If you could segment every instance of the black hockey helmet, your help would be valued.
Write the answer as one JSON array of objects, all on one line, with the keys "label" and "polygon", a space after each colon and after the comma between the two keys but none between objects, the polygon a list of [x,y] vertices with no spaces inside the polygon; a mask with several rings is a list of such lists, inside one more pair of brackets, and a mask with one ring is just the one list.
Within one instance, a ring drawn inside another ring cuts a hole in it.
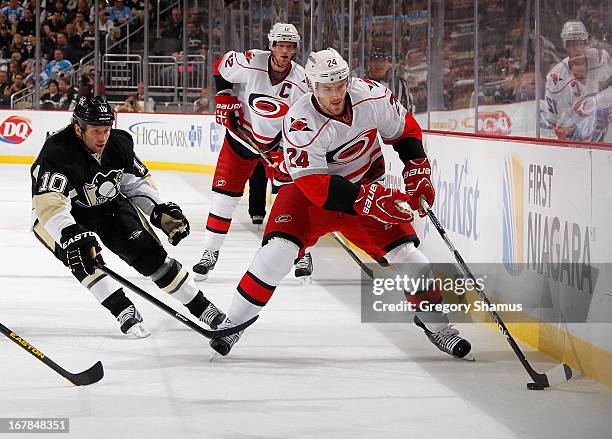
[{"label": "black hockey helmet", "polygon": [[98,96],[91,97],[81,96],[78,101],[73,113],[73,123],[77,123],[84,131],[86,124],[98,126],[112,126],[115,120],[115,115],[109,104],[104,97]]}]

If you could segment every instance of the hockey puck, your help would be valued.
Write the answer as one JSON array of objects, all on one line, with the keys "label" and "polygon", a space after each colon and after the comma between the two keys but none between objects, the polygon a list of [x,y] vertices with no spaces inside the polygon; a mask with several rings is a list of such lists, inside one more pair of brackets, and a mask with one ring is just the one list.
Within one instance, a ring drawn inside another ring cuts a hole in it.
[{"label": "hockey puck", "polygon": [[542,385],[537,383],[527,383],[527,388],[530,390],[542,390],[546,387]]}]

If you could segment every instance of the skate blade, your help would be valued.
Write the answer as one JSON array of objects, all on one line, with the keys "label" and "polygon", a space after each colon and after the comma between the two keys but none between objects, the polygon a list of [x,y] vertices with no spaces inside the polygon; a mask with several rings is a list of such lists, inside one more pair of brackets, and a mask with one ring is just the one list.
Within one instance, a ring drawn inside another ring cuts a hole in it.
[{"label": "skate blade", "polygon": [[452,356],[454,358],[461,361],[466,361],[471,362],[475,361],[475,357],[473,356],[471,352],[462,357],[462,358]]},{"label": "skate blade", "polygon": [[312,284],[312,277],[310,276],[303,276],[299,278],[300,284],[301,285],[308,285]]},{"label": "skate blade", "polygon": [[218,361],[218,360],[223,358],[224,357],[213,349],[212,350],[211,357],[209,361],[209,362]]},{"label": "skate blade", "polygon": [[128,329],[126,334],[134,336],[136,338],[141,339],[149,337],[152,333],[146,329],[140,324],[136,324],[132,326],[132,327]]},{"label": "skate blade", "polygon": [[194,272],[194,281],[197,282],[201,282],[205,281],[208,277],[208,273],[204,275],[205,274],[201,274]]}]

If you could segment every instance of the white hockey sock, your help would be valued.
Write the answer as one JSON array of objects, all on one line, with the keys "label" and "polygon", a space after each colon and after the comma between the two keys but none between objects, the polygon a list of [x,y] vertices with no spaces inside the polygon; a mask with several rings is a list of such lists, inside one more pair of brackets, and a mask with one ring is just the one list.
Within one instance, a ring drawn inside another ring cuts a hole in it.
[{"label": "white hockey sock", "polygon": [[240,197],[231,197],[227,195],[213,192],[211,197],[211,201],[209,213],[207,220],[204,244],[204,248],[211,251],[218,251],[222,246],[228,231],[230,223],[219,219],[231,220],[235,209],[240,200]]}]

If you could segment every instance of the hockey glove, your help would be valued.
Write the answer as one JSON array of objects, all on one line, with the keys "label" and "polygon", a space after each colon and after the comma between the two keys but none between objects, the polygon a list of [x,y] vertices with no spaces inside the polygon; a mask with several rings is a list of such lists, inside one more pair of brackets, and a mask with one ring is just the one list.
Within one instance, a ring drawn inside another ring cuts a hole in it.
[{"label": "hockey glove", "polygon": [[175,246],[183,239],[189,235],[190,229],[189,222],[178,205],[172,202],[166,202],[168,203],[157,204],[153,210],[150,217],[151,224],[160,229],[168,236],[168,242],[174,246]]},{"label": "hockey glove", "polygon": [[288,171],[284,162],[284,155],[282,151],[268,152],[267,155],[272,163],[272,165],[265,163],[266,177],[271,180],[275,180],[279,185],[281,185],[292,182],[292,179]]},{"label": "hockey glove", "polygon": [[79,224],[74,224],[64,228],[61,235],[60,244],[62,251],[62,259],[65,265],[69,267],[74,274],[79,278],[83,278],[94,273],[96,265],[96,259],[103,264],[101,257],[97,254],[102,250],[93,232],[87,230]]},{"label": "hockey glove", "polygon": [[410,201],[410,197],[397,190],[393,190],[376,183],[366,184],[360,186],[360,191],[353,206],[356,212],[360,215],[365,215],[370,216],[382,223],[389,224],[396,224],[413,221],[413,214],[407,210],[402,208],[398,203]]},{"label": "hockey glove", "polygon": [[405,165],[402,174],[404,179],[406,190],[406,194],[410,196],[409,204],[412,209],[416,211],[418,210],[421,217],[425,216],[426,212],[422,210],[420,200],[423,196],[428,204],[432,207],[435,197],[435,193],[431,178],[431,170],[429,162],[427,158],[421,158],[408,161]]},{"label": "hockey glove", "polygon": [[242,103],[239,102],[236,96],[228,95],[215,95],[215,107],[216,123],[223,125],[229,129],[234,129],[234,124],[239,122],[243,115]]}]

